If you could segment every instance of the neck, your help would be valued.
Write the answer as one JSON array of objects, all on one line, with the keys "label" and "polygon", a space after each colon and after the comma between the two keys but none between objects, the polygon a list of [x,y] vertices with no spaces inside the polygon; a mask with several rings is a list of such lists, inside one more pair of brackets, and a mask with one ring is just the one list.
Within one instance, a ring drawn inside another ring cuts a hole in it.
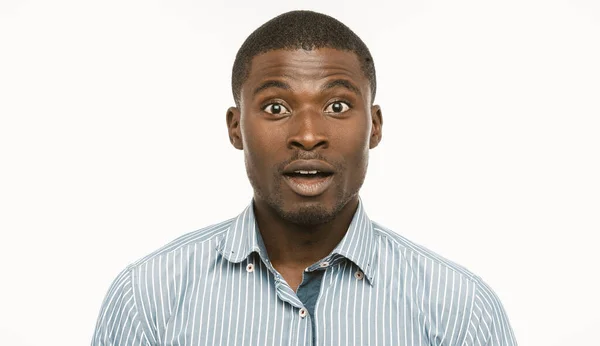
[{"label": "neck", "polygon": [[274,210],[265,203],[255,200],[254,205],[255,217],[270,260],[275,266],[279,265],[287,267],[303,269],[309,266],[330,254],[333,249],[337,246],[346,233],[358,206],[358,196],[347,203],[333,220],[319,225],[298,225],[282,219]]}]

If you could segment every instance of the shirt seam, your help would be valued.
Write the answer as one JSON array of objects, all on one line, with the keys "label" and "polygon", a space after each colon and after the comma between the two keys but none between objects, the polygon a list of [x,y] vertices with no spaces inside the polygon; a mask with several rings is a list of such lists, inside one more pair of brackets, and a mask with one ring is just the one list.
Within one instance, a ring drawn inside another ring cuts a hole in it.
[{"label": "shirt seam", "polygon": [[[466,278],[472,282],[470,283],[477,283],[477,276],[469,271],[463,268],[456,268],[449,264],[453,264],[458,267],[459,265],[439,255],[433,256],[427,252],[420,248],[422,246],[412,243],[410,247],[389,236],[386,232],[380,232],[383,231],[379,228],[373,228],[379,232],[377,232],[377,236],[379,236],[392,242],[397,246],[397,250],[402,253],[405,260],[409,263],[411,262],[405,256],[407,251],[413,252],[426,258],[441,264],[445,267],[457,274]],[[429,250],[430,253],[434,251]]]},{"label": "shirt seam", "polygon": [[129,275],[132,288],[133,305],[135,309],[136,313],[134,319],[146,328],[142,328],[141,333],[144,338],[146,341],[146,345],[151,345],[151,344],[146,334],[145,329],[152,330],[151,326],[146,323],[148,322],[143,321],[140,317],[141,312],[140,311],[138,307],[138,304],[136,296],[136,290],[134,276],[133,267],[129,267]]},{"label": "shirt seam", "polygon": [[[489,329],[489,334],[485,340],[485,341],[486,346],[492,338],[494,333],[494,329],[496,320],[496,318],[492,317],[494,316],[493,311],[487,313],[493,316],[490,318]],[[476,279],[475,295],[479,296],[482,301],[484,300],[481,297],[480,291],[482,287],[480,287],[484,284],[482,283],[480,278],[476,277],[477,281]],[[478,329],[482,322],[484,321],[482,321],[485,317],[485,313],[488,307],[487,304],[482,307],[481,316],[479,320]],[[493,306],[490,307],[493,309]]]},{"label": "shirt seam", "polygon": [[464,332],[463,340],[460,344],[460,345],[465,346],[467,341],[468,333],[468,331],[471,325],[475,311],[474,307],[475,299],[479,286],[475,280],[474,281],[474,288],[473,293],[471,296],[471,301],[470,308],[469,317],[466,328]]},{"label": "shirt seam", "polygon": [[[223,237],[230,229],[230,224],[227,227],[220,231],[212,235],[208,238],[201,240],[196,239],[185,242],[167,251],[163,250],[171,244],[171,243],[168,244],[148,255],[134,262],[129,266],[132,268],[138,268],[146,263],[162,256],[167,256],[172,253],[196,244],[201,245],[207,242],[210,242],[216,239],[218,244],[223,238],[219,239],[219,237]],[[176,239],[171,242],[175,242],[178,240]]]}]

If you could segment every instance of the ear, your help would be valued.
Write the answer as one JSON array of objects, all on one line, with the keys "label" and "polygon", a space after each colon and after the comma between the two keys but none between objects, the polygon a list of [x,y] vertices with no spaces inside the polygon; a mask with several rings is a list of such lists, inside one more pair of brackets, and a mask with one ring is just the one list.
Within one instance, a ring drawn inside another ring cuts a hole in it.
[{"label": "ear", "polygon": [[243,144],[240,126],[240,110],[236,107],[231,107],[227,110],[226,119],[230,142],[236,149],[243,150]]},{"label": "ear", "polygon": [[372,124],[370,139],[370,143],[369,148],[372,149],[378,145],[382,138],[382,129],[383,121],[381,109],[379,105],[373,105],[371,110]]}]

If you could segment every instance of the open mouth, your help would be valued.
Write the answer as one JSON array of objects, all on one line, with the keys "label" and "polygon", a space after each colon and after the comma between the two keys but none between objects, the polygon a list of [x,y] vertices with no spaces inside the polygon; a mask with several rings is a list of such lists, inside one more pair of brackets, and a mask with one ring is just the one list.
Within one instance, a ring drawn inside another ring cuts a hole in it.
[{"label": "open mouth", "polygon": [[314,170],[299,170],[284,174],[285,179],[291,189],[299,195],[307,197],[312,197],[320,195],[328,188],[332,181],[333,173]]},{"label": "open mouth", "polygon": [[324,178],[331,176],[333,173],[326,172],[322,172],[317,170],[298,170],[293,172],[284,174],[288,177],[298,179],[310,179],[308,180]]}]

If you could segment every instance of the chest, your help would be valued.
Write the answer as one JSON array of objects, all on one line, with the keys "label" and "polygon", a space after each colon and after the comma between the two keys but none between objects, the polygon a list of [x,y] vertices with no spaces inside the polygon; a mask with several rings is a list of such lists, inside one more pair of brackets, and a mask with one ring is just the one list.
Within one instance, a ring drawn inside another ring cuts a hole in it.
[{"label": "chest", "polygon": [[212,267],[203,275],[185,285],[170,300],[164,321],[156,321],[158,340],[161,345],[387,345],[451,345],[460,335],[452,335],[452,321],[461,323],[461,317],[453,311],[440,311],[441,306],[429,297],[430,293],[409,283],[410,277],[377,281],[373,286],[360,273],[359,268],[349,260],[324,270],[315,292],[314,305],[309,313],[305,305],[306,299],[301,299],[282,277],[272,272],[260,262],[254,262],[248,271],[248,263],[234,264],[223,262]]}]

